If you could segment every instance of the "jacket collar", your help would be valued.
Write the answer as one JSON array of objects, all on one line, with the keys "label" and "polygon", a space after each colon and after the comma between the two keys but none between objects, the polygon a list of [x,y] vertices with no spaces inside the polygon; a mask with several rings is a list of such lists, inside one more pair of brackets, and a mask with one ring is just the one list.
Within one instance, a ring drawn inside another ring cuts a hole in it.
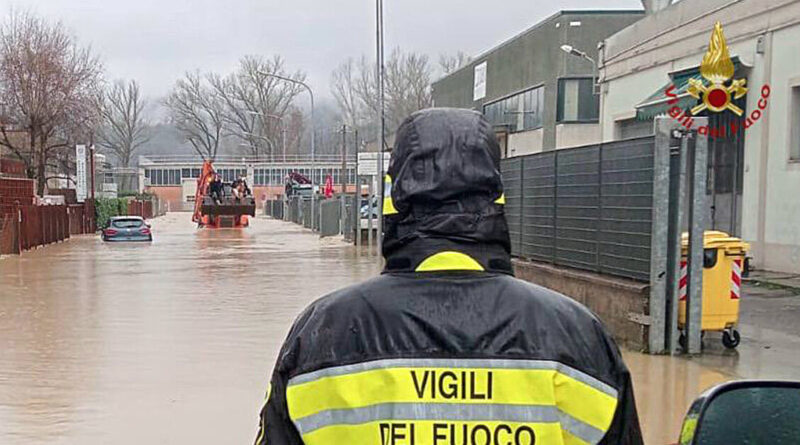
[{"label": "jacket collar", "polygon": [[498,273],[513,275],[513,271],[509,254],[502,246],[497,244],[456,242],[448,239],[416,239],[386,256],[386,265],[383,273],[393,273],[404,272],[421,273],[455,271],[464,271]]}]

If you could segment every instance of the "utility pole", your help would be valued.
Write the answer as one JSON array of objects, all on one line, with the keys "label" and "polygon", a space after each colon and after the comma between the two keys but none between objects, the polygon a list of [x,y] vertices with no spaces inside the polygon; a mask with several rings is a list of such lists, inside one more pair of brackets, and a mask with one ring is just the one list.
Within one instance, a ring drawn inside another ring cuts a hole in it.
[{"label": "utility pole", "polygon": [[385,141],[385,98],[384,89],[385,85],[384,78],[384,40],[383,17],[383,0],[376,0],[377,28],[377,75],[379,95],[379,114],[380,126],[378,138],[379,145],[377,165],[378,169],[378,193],[379,199],[377,205],[378,209],[377,232],[377,245],[379,258],[382,252],[383,216],[384,184],[384,160],[383,156]]},{"label": "utility pole", "polygon": [[346,137],[347,127],[344,123],[341,130],[342,134],[342,153],[341,176],[340,180],[341,184],[340,207],[340,232],[345,236],[346,206],[346,197],[347,175],[347,169],[346,160],[347,150]]},{"label": "utility pole", "polygon": [[355,243],[358,248],[361,244],[361,219],[360,215],[361,201],[361,183],[359,173],[359,162],[358,158],[359,150],[358,129],[354,129],[354,139],[355,167],[355,195],[353,212],[355,236]]}]

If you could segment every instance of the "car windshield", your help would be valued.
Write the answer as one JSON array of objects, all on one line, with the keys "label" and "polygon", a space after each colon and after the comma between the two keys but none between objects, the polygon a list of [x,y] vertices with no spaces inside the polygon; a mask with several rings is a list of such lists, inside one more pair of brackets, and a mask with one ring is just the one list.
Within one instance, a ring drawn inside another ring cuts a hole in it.
[{"label": "car windshield", "polygon": [[139,219],[121,219],[113,221],[112,226],[119,229],[139,228],[143,226],[144,222]]}]

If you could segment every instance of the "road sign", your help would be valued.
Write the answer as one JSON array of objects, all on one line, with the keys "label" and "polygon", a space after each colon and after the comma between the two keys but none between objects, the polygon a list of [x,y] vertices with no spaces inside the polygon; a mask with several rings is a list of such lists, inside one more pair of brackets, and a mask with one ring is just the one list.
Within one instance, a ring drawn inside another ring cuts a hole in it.
[{"label": "road sign", "polygon": [[78,202],[84,202],[87,197],[87,173],[86,150],[86,145],[76,145],[76,193]]},{"label": "road sign", "polygon": [[[370,153],[358,153],[358,174],[365,176],[374,176],[378,174],[378,152],[372,152]],[[384,153],[384,163],[383,168],[385,173],[388,169],[390,158],[391,157],[390,153]]]}]

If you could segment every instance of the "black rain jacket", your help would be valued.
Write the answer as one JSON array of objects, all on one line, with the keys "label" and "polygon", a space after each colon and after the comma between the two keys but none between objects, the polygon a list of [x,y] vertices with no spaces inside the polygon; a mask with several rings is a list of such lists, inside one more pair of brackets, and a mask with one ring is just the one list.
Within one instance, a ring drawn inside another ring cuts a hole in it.
[{"label": "black rain jacket", "polygon": [[260,420],[257,445],[348,444],[381,445],[642,444],[630,375],[614,342],[599,320],[582,305],[556,292],[513,278],[508,230],[504,214],[499,148],[492,128],[479,113],[464,110],[432,109],[415,113],[399,128],[387,179],[384,246],[386,268],[381,276],[323,297],[306,309],[296,320],[279,355]]}]

